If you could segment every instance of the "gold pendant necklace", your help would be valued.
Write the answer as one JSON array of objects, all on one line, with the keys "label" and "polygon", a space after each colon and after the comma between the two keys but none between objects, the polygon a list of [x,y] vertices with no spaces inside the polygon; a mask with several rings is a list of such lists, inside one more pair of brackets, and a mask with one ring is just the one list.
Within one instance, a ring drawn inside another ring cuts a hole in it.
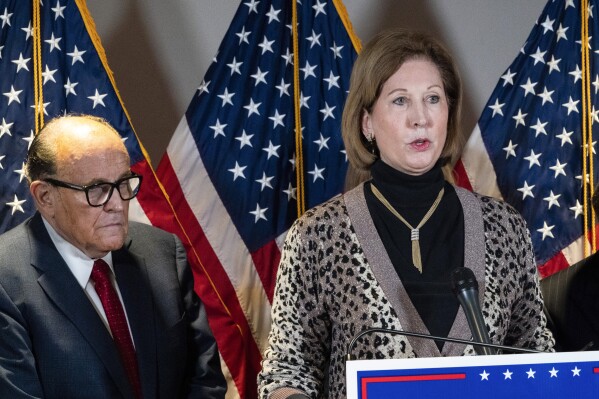
[{"label": "gold pendant necklace", "polygon": [[437,208],[440,203],[444,193],[444,188],[442,188],[434,202],[419,224],[415,227],[409,224],[393,207],[381,193],[372,182],[371,184],[371,188],[374,195],[380,200],[383,205],[411,230],[412,256],[412,261],[415,268],[422,274],[422,262],[419,241],[419,230],[429,219]]}]

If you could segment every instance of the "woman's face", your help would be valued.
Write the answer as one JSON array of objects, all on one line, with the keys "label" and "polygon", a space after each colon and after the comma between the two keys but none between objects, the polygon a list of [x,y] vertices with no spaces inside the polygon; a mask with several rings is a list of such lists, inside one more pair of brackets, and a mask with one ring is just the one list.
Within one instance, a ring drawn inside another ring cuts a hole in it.
[{"label": "woman's face", "polygon": [[430,170],[438,160],[444,147],[447,134],[448,118],[448,105],[443,83],[437,67],[430,60],[407,60],[384,84],[371,112],[365,112],[362,121],[362,132],[368,139],[371,134],[376,140],[381,158],[385,163],[402,172],[412,175],[420,175]]}]

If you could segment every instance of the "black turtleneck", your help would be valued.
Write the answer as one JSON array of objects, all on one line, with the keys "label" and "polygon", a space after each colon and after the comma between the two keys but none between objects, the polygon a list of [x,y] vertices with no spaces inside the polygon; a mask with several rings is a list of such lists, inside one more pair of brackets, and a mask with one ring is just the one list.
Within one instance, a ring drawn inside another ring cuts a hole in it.
[{"label": "black turtleneck", "polygon": [[[365,187],[366,201],[374,223],[393,265],[417,311],[431,334],[447,337],[456,316],[459,304],[451,290],[450,273],[454,268],[463,266],[464,258],[464,225],[462,208],[454,188],[445,180],[439,163],[427,173],[419,176],[408,175],[397,170],[379,160],[371,167],[372,179]],[[430,218],[420,230],[420,244],[423,267],[422,274],[413,266],[410,233],[410,229],[380,202],[372,192],[370,184],[375,185],[387,200],[412,226],[416,227],[430,208],[443,186],[445,191],[439,206]],[[443,343],[437,342],[437,346],[442,349]]]}]

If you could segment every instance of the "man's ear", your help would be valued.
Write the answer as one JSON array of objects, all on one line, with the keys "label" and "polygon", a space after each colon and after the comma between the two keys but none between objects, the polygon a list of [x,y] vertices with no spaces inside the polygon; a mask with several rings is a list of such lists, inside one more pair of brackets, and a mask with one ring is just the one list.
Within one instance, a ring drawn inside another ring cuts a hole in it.
[{"label": "man's ear", "polygon": [[34,180],[30,185],[30,192],[34,200],[37,209],[45,216],[49,216],[53,215],[55,205],[57,200],[55,195],[56,191],[53,186],[49,183],[39,180]]}]

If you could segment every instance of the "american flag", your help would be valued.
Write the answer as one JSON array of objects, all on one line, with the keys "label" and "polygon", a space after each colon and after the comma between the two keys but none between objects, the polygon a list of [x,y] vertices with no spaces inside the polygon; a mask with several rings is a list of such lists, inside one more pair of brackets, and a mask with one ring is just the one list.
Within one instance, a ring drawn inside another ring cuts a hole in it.
[{"label": "american flag", "polygon": [[[242,397],[256,397],[256,379],[270,326],[270,312],[281,244],[287,230],[298,215],[298,200],[303,196],[306,209],[320,203],[342,191],[347,165],[340,132],[340,122],[358,42],[351,30],[346,12],[340,1],[319,1],[305,0],[297,2],[297,53],[294,58],[293,35],[293,2],[281,0],[249,0],[241,3],[214,59],[178,127],[157,170],[180,219],[190,236],[197,262],[202,298],[215,297],[207,306],[208,317],[218,343],[225,373],[233,383],[228,388]],[[294,107],[296,101],[301,112],[301,146],[297,149]],[[294,65],[300,78],[294,83]],[[297,171],[303,169],[298,185]],[[207,294],[206,287],[215,290]]]},{"label": "american flag", "polygon": [[532,397],[560,398],[571,397],[586,399],[597,398],[599,394],[599,352],[574,352],[570,353],[553,353],[463,357],[459,358],[407,359],[377,361],[360,361],[348,362],[348,399],[403,398],[407,397],[459,399],[477,398],[500,399],[525,396]]},{"label": "american flag", "polygon": [[[36,123],[35,104],[40,104],[37,108],[45,121],[66,113],[89,114],[103,117],[113,125],[122,136],[131,158],[131,169],[145,177],[139,195],[131,202],[129,218],[159,226],[183,236],[168,202],[157,181],[120,99],[103,50],[84,1],[47,0],[43,2],[19,0],[15,1],[0,0],[0,98],[0,232],[4,232],[23,221],[35,211],[23,171],[28,148],[39,127]],[[39,86],[44,97],[36,97],[35,76],[39,77]],[[41,51],[36,58],[33,49],[38,43]],[[39,10],[39,19],[34,17],[34,10]]]},{"label": "american flag", "polygon": [[[460,184],[481,193],[505,199],[525,217],[531,235],[541,276],[547,276],[584,258],[585,233],[590,227],[589,200],[585,201],[583,194],[590,192],[591,176],[597,176],[596,139],[592,140],[592,162],[589,157],[584,161],[584,149],[588,147],[583,140],[583,119],[592,116],[593,133],[597,132],[595,125],[599,120],[596,104],[599,87],[599,71],[595,66],[599,58],[595,49],[599,49],[599,27],[597,23],[595,1],[555,0],[548,2],[519,54],[501,77],[487,104],[469,140],[460,163],[456,166]],[[590,69],[582,60],[582,41],[588,41]],[[588,38],[583,40],[581,34],[588,21]],[[583,97],[583,83],[588,81],[590,91]],[[588,182],[587,189],[583,191],[583,174]],[[584,107],[585,99],[592,105]],[[581,15],[588,12],[588,19]]]},{"label": "american flag", "polygon": [[[117,129],[122,136],[131,157],[132,169],[144,176],[144,186],[138,197],[132,202],[131,213],[134,219],[147,222],[160,225],[162,221],[173,219],[169,204],[161,191],[120,99],[103,50],[84,1],[75,0],[17,1],[0,0],[0,109],[0,232],[10,229],[31,215],[35,211],[23,171],[28,148],[40,125],[36,123],[36,108],[44,122],[66,113],[90,114],[105,118]],[[39,13],[39,20],[33,16],[36,9]],[[39,58],[34,51],[36,47],[40,49]],[[36,97],[38,90],[43,96]]]}]

